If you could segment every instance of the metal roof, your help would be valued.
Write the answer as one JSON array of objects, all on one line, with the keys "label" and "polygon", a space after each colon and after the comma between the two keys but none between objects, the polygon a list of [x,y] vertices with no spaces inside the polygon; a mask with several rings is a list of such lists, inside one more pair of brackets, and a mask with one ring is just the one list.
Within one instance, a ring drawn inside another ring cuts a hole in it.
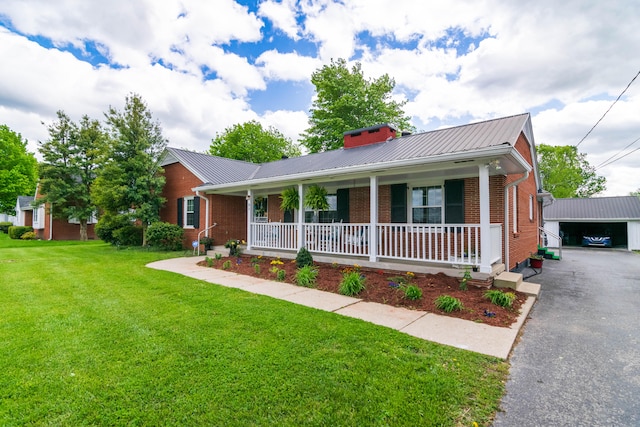
[{"label": "metal roof", "polygon": [[346,149],[340,149],[267,163],[262,165],[252,178],[260,179],[335,169],[347,167],[431,157],[444,154],[461,153],[507,144],[514,146],[520,134],[529,120],[529,113],[438,130],[404,136],[374,144]]},{"label": "metal roof", "polygon": [[514,147],[520,134],[524,133],[533,146],[529,113],[517,115],[427,132],[403,136],[373,144],[312,154],[260,164],[256,164],[234,160],[168,147],[162,166],[179,161],[206,184],[217,185],[259,180],[268,180],[303,174],[328,173],[346,168],[382,165],[386,163],[428,159],[443,155],[467,154],[494,147]]},{"label": "metal roof", "polygon": [[204,183],[213,184],[220,184],[247,180],[256,172],[260,165],[252,163],[209,155],[170,147],[167,147],[164,159],[161,165],[165,166],[176,162],[180,162]]},{"label": "metal roof", "polygon": [[556,199],[551,205],[545,207],[543,213],[544,219],[549,220],[575,221],[586,220],[640,220],[640,198],[633,196],[621,196],[619,197],[579,198]]},{"label": "metal roof", "polygon": [[18,196],[18,204],[20,209],[23,210],[32,210],[33,206],[32,205],[33,200],[34,202],[34,197],[32,196]]}]

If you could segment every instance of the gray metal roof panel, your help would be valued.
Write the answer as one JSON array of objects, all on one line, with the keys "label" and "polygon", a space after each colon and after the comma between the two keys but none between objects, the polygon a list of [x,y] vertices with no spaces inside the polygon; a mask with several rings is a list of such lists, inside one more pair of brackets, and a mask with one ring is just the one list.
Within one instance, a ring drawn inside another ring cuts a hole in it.
[{"label": "gray metal roof panel", "polygon": [[32,208],[32,202],[34,201],[34,197],[32,196],[18,196],[18,204],[21,210],[28,210]]},{"label": "gray metal roof panel", "polygon": [[166,149],[179,161],[205,183],[216,184],[222,184],[232,182],[243,181],[251,178],[254,173],[259,169],[260,165],[252,163],[209,155],[170,147]]},{"label": "gray metal roof panel", "polygon": [[619,197],[579,198],[555,199],[554,203],[548,206],[545,206],[543,214],[546,220],[595,220],[599,219],[603,220],[624,219],[640,220],[640,198],[633,196],[621,196]]},{"label": "gray metal roof panel", "polygon": [[317,171],[323,171],[345,167],[381,163],[389,161],[414,159],[451,153],[472,151],[484,148],[506,144],[514,145],[529,119],[529,113],[438,130],[404,136],[374,144],[346,149],[340,149],[262,164],[259,169],[252,178],[261,179]]}]

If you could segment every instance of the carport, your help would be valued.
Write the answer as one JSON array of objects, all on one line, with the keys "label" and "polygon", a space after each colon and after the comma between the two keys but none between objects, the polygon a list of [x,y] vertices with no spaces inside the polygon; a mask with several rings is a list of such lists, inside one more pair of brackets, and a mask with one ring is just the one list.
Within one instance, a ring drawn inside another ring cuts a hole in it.
[{"label": "carport", "polygon": [[640,199],[633,196],[586,198],[555,199],[551,205],[545,206],[543,214],[545,224],[544,228],[550,232],[547,241],[548,247],[559,247],[558,238],[552,238],[551,234],[562,236],[562,246],[582,246],[582,236],[606,236],[611,237],[613,247],[624,248],[631,250],[640,250]]}]

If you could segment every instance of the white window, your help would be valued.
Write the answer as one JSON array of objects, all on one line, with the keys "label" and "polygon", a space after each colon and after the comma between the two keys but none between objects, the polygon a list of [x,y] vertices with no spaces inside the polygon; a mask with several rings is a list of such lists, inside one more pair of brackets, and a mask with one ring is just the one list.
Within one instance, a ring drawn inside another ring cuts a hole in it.
[{"label": "white window", "polygon": [[[329,223],[338,221],[337,210],[337,194],[328,194],[326,198],[327,202],[329,206],[327,210],[323,210],[319,211],[319,223]],[[311,208],[305,206],[305,222],[313,222],[313,218],[314,212]]]},{"label": "white window", "polygon": [[195,223],[195,206],[194,197],[185,197],[184,200],[184,221],[183,223],[185,227],[194,227]]},{"label": "white window", "polygon": [[532,221],[533,221],[534,217],[533,215],[534,209],[534,199],[533,195],[529,195],[529,220]]},{"label": "white window", "polygon": [[421,223],[438,224],[442,223],[443,195],[442,186],[426,186],[422,187],[412,187],[412,223]]}]

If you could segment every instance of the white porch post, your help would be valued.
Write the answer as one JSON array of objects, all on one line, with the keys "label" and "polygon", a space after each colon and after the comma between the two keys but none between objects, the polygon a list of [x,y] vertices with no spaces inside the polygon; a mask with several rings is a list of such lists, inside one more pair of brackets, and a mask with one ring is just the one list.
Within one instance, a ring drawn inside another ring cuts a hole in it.
[{"label": "white porch post", "polygon": [[377,237],[378,209],[378,181],[377,176],[370,176],[370,218],[369,237],[368,241],[369,243],[369,262],[377,262]]},{"label": "white porch post", "polygon": [[304,189],[303,184],[298,184],[298,190],[299,200],[297,220],[298,246],[298,250],[305,246],[303,225],[304,223]]},{"label": "white porch post", "polygon": [[253,192],[250,188],[247,192],[246,200],[247,206],[247,248],[249,251],[252,247],[252,228],[251,224],[253,219]]},{"label": "white porch post", "polygon": [[480,272],[485,273],[491,273],[491,244],[490,221],[490,206],[489,183],[489,165],[479,165],[479,186],[480,208],[480,262]]}]

